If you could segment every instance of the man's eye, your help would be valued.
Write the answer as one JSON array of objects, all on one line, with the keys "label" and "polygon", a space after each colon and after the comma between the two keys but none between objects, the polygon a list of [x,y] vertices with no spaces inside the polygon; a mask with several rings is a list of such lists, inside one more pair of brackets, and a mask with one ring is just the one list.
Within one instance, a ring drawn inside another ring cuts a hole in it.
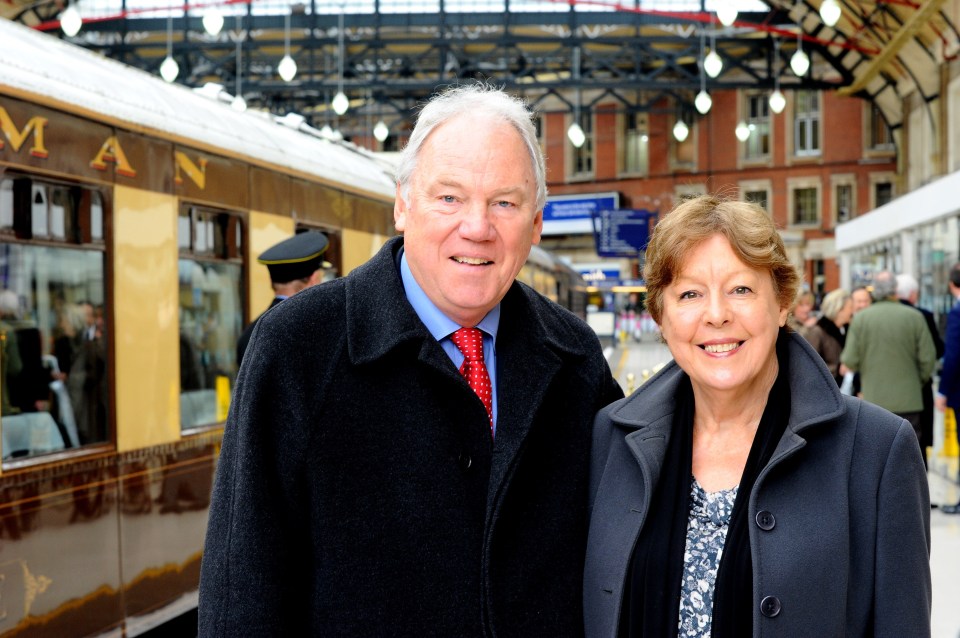
[{"label": "man's eye", "polygon": [[454,196],[449,195],[445,195],[440,198],[444,203],[455,203],[456,199]]},{"label": "man's eye", "polygon": [[502,208],[509,208],[515,206],[512,202],[504,200],[501,200],[496,202],[495,206]]}]

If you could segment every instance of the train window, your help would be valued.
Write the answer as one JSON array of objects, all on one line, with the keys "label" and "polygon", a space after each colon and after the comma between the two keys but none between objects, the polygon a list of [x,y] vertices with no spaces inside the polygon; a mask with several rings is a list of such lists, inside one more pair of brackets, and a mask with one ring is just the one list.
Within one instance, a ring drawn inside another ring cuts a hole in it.
[{"label": "train window", "polygon": [[182,430],[225,421],[232,386],[237,373],[236,344],[242,328],[242,226],[238,216],[221,211],[185,205],[181,208],[178,226],[179,268],[181,419]]},{"label": "train window", "polygon": [[[8,231],[0,237],[0,426],[4,462],[108,441],[108,366],[106,332],[104,254],[101,248],[80,245],[84,239],[79,231],[90,202],[100,194],[80,187],[45,183],[25,177],[0,179],[0,230]],[[45,240],[44,246],[31,242],[32,238]]]}]

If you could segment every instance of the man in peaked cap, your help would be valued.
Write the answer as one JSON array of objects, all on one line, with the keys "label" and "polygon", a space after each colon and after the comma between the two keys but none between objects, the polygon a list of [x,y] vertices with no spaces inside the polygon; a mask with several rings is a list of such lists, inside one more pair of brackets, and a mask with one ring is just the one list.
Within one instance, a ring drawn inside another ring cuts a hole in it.
[{"label": "man in peaked cap", "polygon": [[[267,266],[275,296],[268,309],[272,308],[291,296],[322,281],[321,268],[323,264],[321,256],[329,245],[328,239],[323,233],[313,231],[299,233],[272,246],[258,257],[258,262]],[[237,365],[240,365],[253,330],[263,315],[261,314],[244,329],[237,343]]]}]

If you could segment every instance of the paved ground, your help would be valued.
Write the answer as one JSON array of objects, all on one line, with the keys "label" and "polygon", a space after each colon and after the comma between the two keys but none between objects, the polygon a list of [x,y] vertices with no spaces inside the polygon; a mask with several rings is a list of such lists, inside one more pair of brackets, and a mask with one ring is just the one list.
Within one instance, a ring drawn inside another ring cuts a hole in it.
[{"label": "paved ground", "polygon": [[[933,605],[932,638],[960,638],[960,515],[947,515],[935,508],[931,513],[931,562],[933,589]],[[615,376],[626,392],[630,392],[661,365],[671,359],[668,349],[653,335],[645,335],[640,343],[632,341],[607,348],[607,357]],[[943,418],[938,414],[934,447],[931,451],[929,478],[931,501],[936,504],[960,502],[960,485],[957,480],[957,459],[943,454]]]}]

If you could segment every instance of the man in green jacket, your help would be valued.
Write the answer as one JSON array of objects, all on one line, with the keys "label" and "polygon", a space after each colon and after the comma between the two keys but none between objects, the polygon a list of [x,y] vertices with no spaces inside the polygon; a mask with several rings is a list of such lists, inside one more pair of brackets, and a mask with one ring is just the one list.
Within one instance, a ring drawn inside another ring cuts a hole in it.
[{"label": "man in green jacket", "polygon": [[845,346],[841,356],[841,363],[852,371],[860,373],[863,399],[880,406],[910,421],[920,438],[920,419],[923,406],[922,388],[924,383],[931,378],[936,361],[935,347],[923,316],[914,309],[900,304],[896,297],[896,279],[890,271],[881,271],[874,277],[874,295],[875,303],[855,315],[847,334]]}]

